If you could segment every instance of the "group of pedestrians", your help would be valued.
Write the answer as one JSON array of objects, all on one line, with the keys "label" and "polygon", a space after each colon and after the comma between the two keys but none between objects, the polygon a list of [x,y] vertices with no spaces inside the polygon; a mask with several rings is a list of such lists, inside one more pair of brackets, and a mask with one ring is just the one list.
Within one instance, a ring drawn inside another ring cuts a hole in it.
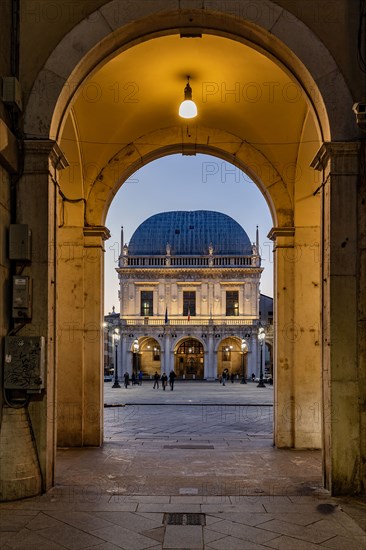
[{"label": "group of pedestrians", "polygon": [[[159,389],[159,382],[161,379],[163,390],[165,390],[168,382],[168,377],[165,372],[160,376],[156,370],[153,378],[154,382],[153,389]],[[143,374],[141,370],[140,370],[137,376],[133,372],[131,378],[131,382],[132,386],[137,385],[142,386]],[[173,392],[174,386],[174,381],[176,376],[174,371],[172,369],[169,374],[169,382],[170,388]],[[130,383],[130,377],[128,372],[125,372],[124,377],[124,387],[127,389]]]},{"label": "group of pedestrians", "polygon": [[[155,371],[154,378],[154,382],[153,389],[159,389],[159,380],[161,380],[163,390],[165,391],[167,385],[168,379],[168,375],[164,372],[161,377],[159,375],[157,371]],[[174,371],[172,369],[169,374],[169,382],[170,388],[173,392],[174,386],[174,381],[176,376]]]},{"label": "group of pedestrians", "polygon": [[231,383],[234,383],[235,377],[234,373],[231,373],[231,375],[226,367],[223,372],[220,378],[220,382],[221,382],[223,386],[225,386],[227,381],[231,380]]}]

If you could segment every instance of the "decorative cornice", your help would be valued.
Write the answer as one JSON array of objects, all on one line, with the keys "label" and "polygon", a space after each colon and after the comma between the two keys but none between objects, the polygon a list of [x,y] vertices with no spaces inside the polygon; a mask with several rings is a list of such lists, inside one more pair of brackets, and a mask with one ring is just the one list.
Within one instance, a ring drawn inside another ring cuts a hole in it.
[{"label": "decorative cornice", "polygon": [[159,278],[174,278],[181,279],[184,277],[189,277],[186,282],[188,283],[193,282],[193,274],[198,274],[195,278],[202,280],[203,278],[210,279],[221,277],[221,278],[238,277],[254,278],[260,275],[264,268],[239,268],[235,267],[231,268],[206,268],[173,268],[169,267],[165,268],[136,268],[130,267],[132,268],[115,268],[121,278],[132,278],[140,279],[144,277],[148,279],[152,277]]}]

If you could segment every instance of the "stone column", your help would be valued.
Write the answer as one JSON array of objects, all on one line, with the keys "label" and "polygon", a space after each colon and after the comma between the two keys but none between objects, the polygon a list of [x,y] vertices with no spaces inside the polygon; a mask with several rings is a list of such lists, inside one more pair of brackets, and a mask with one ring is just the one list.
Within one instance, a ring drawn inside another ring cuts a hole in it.
[{"label": "stone column", "polygon": [[[295,420],[294,385],[293,367],[294,363],[294,349],[293,342],[286,335],[286,327],[292,327],[294,320],[294,263],[286,260],[288,251],[294,247],[294,241],[295,227],[277,227],[272,229],[268,237],[275,241],[273,249],[274,253],[275,293],[274,298],[275,312],[275,375],[274,398],[274,441],[277,447],[294,447]],[[258,345],[258,354],[260,359],[260,350]]]},{"label": "stone column", "polygon": [[166,332],[165,335],[164,342],[165,352],[164,361],[164,365],[162,369],[161,370],[161,374],[165,371],[168,376],[170,374],[169,373],[172,368],[170,365],[170,359],[171,351],[170,353],[171,338],[170,333]]},{"label": "stone column", "polygon": [[[204,368],[205,366],[205,378],[210,379],[215,379],[216,375],[215,370],[216,365],[214,363],[214,342],[213,333],[209,331],[208,338],[208,351],[206,355],[205,353],[205,363]],[[206,363],[206,359],[207,361],[207,366]]]},{"label": "stone column", "polygon": [[121,379],[123,382],[123,376],[126,371],[128,366],[127,353],[127,337],[124,333],[121,336]]},{"label": "stone column", "polygon": [[103,401],[102,397],[103,387],[103,335],[102,326],[103,316],[104,254],[103,241],[110,236],[106,227],[72,227],[64,226],[59,229],[60,239],[60,251],[58,259],[59,282],[58,286],[59,300],[58,326],[60,335],[58,353],[59,362],[58,377],[58,445],[69,446],[100,445],[103,440]]},{"label": "stone column", "polygon": [[[45,390],[31,398],[26,415],[28,429],[33,432],[37,456],[36,467],[40,469],[42,490],[46,491],[53,485],[56,442],[56,374],[57,338],[56,315],[56,290],[57,286],[56,271],[57,209],[57,185],[58,171],[67,166],[67,162],[57,144],[52,140],[24,140],[24,168],[22,176],[17,185],[16,223],[28,224],[32,234],[32,261],[23,268],[23,275],[29,276],[33,282],[32,297],[32,319],[19,330],[18,334],[25,336],[44,336],[46,341]],[[9,492],[14,490],[17,499],[31,495],[25,486],[17,478],[7,480]],[[19,424],[15,424],[11,437],[21,445],[21,441],[26,435],[23,430],[18,434],[15,429]],[[13,448],[14,460],[23,453],[20,445],[18,452]],[[34,474],[36,479],[39,475],[39,471]],[[2,468],[1,476],[5,473]],[[40,486],[36,483],[34,487]]]},{"label": "stone column", "polygon": [[365,221],[364,207],[361,198],[365,183],[359,176],[361,142],[337,142],[323,144],[311,166],[323,172],[322,195],[322,324],[321,334],[322,344],[322,379],[323,405],[322,409],[323,431],[323,456],[325,485],[334,495],[355,493],[364,491],[366,455],[365,443],[366,411],[365,405],[366,391],[365,358],[365,313],[365,284],[362,280],[362,265],[360,257],[365,246],[365,230],[360,221]]},{"label": "stone column", "polygon": [[104,308],[104,250],[103,241],[109,238],[109,231],[104,227],[96,226],[83,228],[84,236],[84,369],[83,392],[84,417],[83,446],[100,446],[103,441],[103,374],[101,365],[103,364],[103,340],[101,327],[103,322]]}]

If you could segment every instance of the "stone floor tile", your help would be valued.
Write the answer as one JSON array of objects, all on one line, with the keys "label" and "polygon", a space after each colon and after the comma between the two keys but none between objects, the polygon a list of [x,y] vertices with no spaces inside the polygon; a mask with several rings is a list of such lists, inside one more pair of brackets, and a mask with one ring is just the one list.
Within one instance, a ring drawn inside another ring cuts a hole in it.
[{"label": "stone floor tile", "polygon": [[258,528],[231,522],[224,520],[224,521],[211,525],[208,529],[238,538],[247,541],[253,542],[259,544],[264,543],[278,536],[278,533],[269,532]]},{"label": "stone floor tile", "polygon": [[136,512],[136,515],[138,515],[144,518],[146,518],[155,521],[157,524],[162,525],[164,516],[164,513],[160,512],[159,513],[147,512]]},{"label": "stone floor tile", "polygon": [[221,513],[241,512],[254,513],[260,513],[262,514],[266,512],[261,504],[245,504],[243,503],[239,505],[231,505],[207,504],[201,505],[201,509],[202,513],[213,515],[217,515]]},{"label": "stone floor tile", "polygon": [[[279,550],[319,550],[320,546],[315,544],[297,539],[291,537],[283,536],[279,536],[279,537],[271,540],[266,543],[267,547]],[[351,546],[348,550],[353,550]]]},{"label": "stone floor tile", "polygon": [[309,513],[318,514],[320,519],[324,517],[324,515],[317,511],[316,506],[318,505],[309,503],[307,504],[295,504],[291,503],[283,504],[280,503],[276,504],[272,502],[263,502],[263,505],[267,513],[275,514],[279,515],[287,512],[294,513],[304,514]]},{"label": "stone floor tile", "polygon": [[[89,513],[77,511],[68,512],[66,511],[51,511],[46,514],[63,523],[74,527],[83,531],[89,532],[94,531],[99,528],[108,527],[111,525],[111,522],[105,520],[97,516],[100,514],[99,512]],[[124,512],[104,512],[107,516],[110,514],[119,514]]]},{"label": "stone floor tile", "polygon": [[100,538],[94,536],[83,532],[69,525],[63,524],[58,526],[42,530],[37,532],[40,535],[45,539],[57,543],[70,550],[80,550],[95,546],[101,542]]},{"label": "stone floor tile", "polygon": [[274,515],[260,513],[254,514],[256,513],[236,512],[226,513],[220,514],[220,518],[228,521],[250,526],[260,526],[260,524],[274,519]]},{"label": "stone floor tile", "polygon": [[174,504],[202,504],[205,500],[205,498],[209,498],[197,495],[191,495],[189,496],[172,496],[171,499],[171,503]]},{"label": "stone floor tile", "polygon": [[260,525],[260,529],[268,531],[272,533],[276,533],[288,536],[316,544],[326,541],[332,536],[328,530],[322,530],[321,528],[317,528],[315,523],[307,527],[291,524],[279,519],[275,519]]},{"label": "stone floor tile", "polygon": [[95,546],[92,547],[92,550],[119,550],[121,549],[117,546],[111,543],[107,542],[104,542],[99,545]]},{"label": "stone floor tile", "polygon": [[156,545],[156,541],[125,528],[117,525],[113,525],[109,528],[105,528],[94,531],[94,535],[105,541],[110,542],[125,550],[143,550]]},{"label": "stone floor tile", "polygon": [[65,546],[52,541],[46,539],[39,535],[39,533],[26,529],[22,529],[17,533],[12,533],[12,537],[7,537],[5,541],[3,539],[3,537],[0,538],[0,549],[5,550],[65,550]]},{"label": "stone floor tile", "polygon": [[201,512],[201,506],[198,504],[186,504],[188,505],[180,504],[148,504],[142,503],[138,505],[137,511],[138,513],[145,512],[160,512],[183,513],[197,513]]},{"label": "stone floor tile", "polygon": [[154,504],[161,503],[168,503],[172,500],[170,496],[148,495],[132,495],[130,496],[126,496],[126,501],[130,502],[147,503],[156,503]]},{"label": "stone floor tile", "polygon": [[36,517],[36,513],[32,514],[24,514],[24,511],[15,514],[14,512],[7,510],[1,510],[0,517],[0,531],[12,531],[16,532],[27,525],[32,519],[32,518]]},{"label": "stone floor tile", "polygon": [[224,496],[216,495],[218,496],[212,495],[208,495],[210,496],[203,496],[203,504],[223,504],[221,505],[228,504],[232,504],[230,497],[231,496]]},{"label": "stone floor tile", "polygon": [[206,525],[208,526],[223,520],[223,519],[226,519],[220,515],[220,517],[214,515],[210,515],[206,514]]},{"label": "stone floor tile", "polygon": [[[144,518],[138,514],[129,512],[97,512],[96,515],[103,520],[108,520],[109,525],[101,525],[100,528],[106,527],[110,526],[111,523],[115,524],[135,532],[140,533],[147,530],[155,528],[161,525],[161,523],[155,519],[149,518]],[[96,526],[94,529],[94,531],[100,527]]]},{"label": "stone floor tile", "polygon": [[109,502],[105,504],[101,503],[91,504],[93,503],[81,504],[73,508],[73,510],[78,511],[96,512],[101,511],[106,511],[135,512],[138,505],[136,502],[128,502],[124,501],[122,497],[121,498],[115,497],[117,498],[111,498]]},{"label": "stone floor tile", "polygon": [[161,526],[153,529],[147,530],[142,532],[143,535],[159,542],[162,543],[164,539],[165,531],[165,526]]},{"label": "stone floor tile", "polygon": [[203,536],[204,544],[205,546],[211,542],[212,542],[223,539],[227,536],[224,534],[210,530],[205,527],[203,529]]},{"label": "stone floor tile", "polygon": [[193,526],[189,525],[183,526],[171,525],[167,525],[163,545],[163,549],[187,549],[191,550],[198,549],[203,549],[203,543],[202,526]]},{"label": "stone floor tile", "polygon": [[269,519],[279,519],[284,521],[287,523],[304,526],[307,526],[315,524],[321,521],[319,513],[315,512],[297,513],[299,512],[292,513],[290,506],[290,511],[284,514],[277,514],[279,515],[272,514],[268,514]]},{"label": "stone floor tile", "polygon": [[325,542],[320,545],[323,548],[327,548],[333,550],[353,550],[354,548],[358,550],[366,549],[366,534],[362,537],[358,537],[348,538],[337,535]]},{"label": "stone floor tile", "polygon": [[49,515],[53,512],[39,512],[36,516],[32,518],[27,525],[27,529],[35,531],[40,530],[51,528],[62,525],[62,522],[58,521]]},{"label": "stone floor tile", "polygon": [[226,536],[226,537],[210,543],[206,546],[205,544],[205,549],[218,550],[262,550],[266,549],[268,550],[268,546],[265,546],[248,541],[244,541],[240,539],[230,536]]}]

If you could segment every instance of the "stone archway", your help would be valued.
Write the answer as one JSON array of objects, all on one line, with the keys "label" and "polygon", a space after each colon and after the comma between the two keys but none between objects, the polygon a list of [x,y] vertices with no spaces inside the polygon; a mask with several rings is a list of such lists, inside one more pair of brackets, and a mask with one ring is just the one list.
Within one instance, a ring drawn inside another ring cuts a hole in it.
[{"label": "stone archway", "polygon": [[[276,18],[272,23],[262,14],[254,24],[237,17],[218,15],[207,10],[185,10],[161,14],[151,13],[147,21],[148,2],[141,5],[136,24],[129,26],[125,20],[112,21],[111,13],[117,4],[111,1],[97,11],[105,17],[90,33],[83,33],[84,22],[74,28],[52,53],[36,81],[26,111],[26,132],[28,139],[25,176],[30,180],[34,179],[43,195],[55,199],[49,188],[50,182],[48,177],[51,142],[44,142],[41,149],[33,139],[53,137],[60,140],[66,121],[65,115],[74,96],[66,89],[72,80],[79,86],[106,59],[142,40],[182,29],[202,28],[213,34],[224,34],[252,45],[279,63],[300,82],[313,111],[320,139],[346,141],[355,138],[351,118],[338,116],[343,104],[351,101],[350,93],[334,61],[319,39],[298,19],[292,20],[299,32],[287,32],[285,12],[271,2]],[[319,322],[314,316],[314,303],[319,304],[320,288],[320,266],[314,260],[319,240],[319,225],[302,226],[305,210],[301,210],[300,199],[306,199],[305,193],[295,198],[291,212],[275,192],[275,186],[271,185],[269,192],[270,204],[279,203],[274,209],[278,223],[271,235],[275,241],[277,305],[276,317],[277,333],[276,347],[277,389],[276,442],[278,446],[312,447],[320,445],[321,427],[308,408],[309,400],[314,394],[314,384],[307,378],[295,384],[293,367],[319,356]],[[71,293],[69,300],[75,307],[75,296],[82,313],[70,322],[65,314],[69,306],[67,298],[56,324],[51,314],[39,315],[37,320],[45,321],[47,335],[52,334],[51,325],[61,326],[73,348],[76,359],[82,366],[79,382],[75,388],[69,387],[60,371],[59,382],[64,385],[61,396],[65,396],[68,388],[76,401],[78,409],[73,430],[67,434],[69,444],[95,445],[101,442],[100,424],[87,425],[85,408],[92,402],[101,409],[100,382],[95,368],[101,349],[98,322],[102,313],[101,289],[103,285],[102,240],[108,236],[100,213],[105,207],[105,195],[111,201],[117,185],[112,186],[103,197],[97,194],[99,181],[91,193],[87,190],[84,197],[72,199],[74,213],[79,222],[78,228],[64,224],[58,232],[63,253],[70,252],[74,267],[70,263],[70,257],[58,265],[60,279],[80,292]],[[326,275],[323,291],[323,326],[332,333],[337,332],[339,313],[350,300],[355,304],[355,297],[343,287],[342,293],[335,283],[332,260],[334,252],[337,266],[348,265],[343,277],[354,282],[355,268],[348,248],[340,255],[334,248],[335,233],[328,233],[330,218],[337,215],[338,210],[332,201],[333,195],[325,194],[323,198],[323,271]],[[343,415],[340,424],[330,426],[325,423],[325,466],[327,483],[336,493],[359,482],[361,476],[352,473],[359,463],[354,462],[352,467],[341,460],[337,451],[342,431],[348,422],[359,426],[357,410],[352,410],[351,419]],[[337,171],[337,198],[357,180],[357,144],[324,145],[313,166],[323,171],[326,179],[332,165]],[[357,350],[355,343],[340,339],[330,350],[324,345],[322,358],[325,372],[329,371],[344,345],[349,357],[356,358]],[[50,270],[45,273],[41,265],[44,260],[55,267],[51,234],[47,241],[47,255],[33,271],[50,287]],[[46,488],[52,481],[53,453],[45,451],[41,463]],[[38,442],[46,440],[46,448],[50,449],[55,436],[44,424],[37,431]],[[39,234],[54,223],[55,213],[50,205],[46,219],[38,219]],[[42,101],[42,92],[50,83],[49,77],[55,85],[55,97],[50,101]],[[334,399],[328,392],[332,380],[327,377],[324,389],[325,402],[333,409]],[[49,343],[48,363],[51,373],[55,362],[55,344]],[[328,79],[323,77],[332,73],[338,94],[328,94]],[[64,159],[56,147],[52,156],[53,166],[59,168]],[[236,154],[218,147],[215,154],[229,156],[234,163],[238,163]],[[300,352],[308,341],[312,341],[312,355],[304,358]],[[359,458],[359,439],[355,432],[351,455]],[[25,221],[35,219],[38,213],[30,211],[18,215]],[[42,183],[38,172],[33,170],[38,159],[42,160]],[[311,269],[306,271],[309,281],[305,283],[301,276],[304,266],[311,264]],[[347,402],[337,392],[337,404],[347,408]],[[303,166],[308,160],[308,151],[301,151]],[[20,196],[27,195],[27,186],[20,184]],[[73,49],[73,36],[80,38],[78,48]],[[91,381],[95,392],[91,394],[86,380]],[[321,402],[319,376],[316,395]],[[358,391],[349,387],[350,396],[355,397]],[[247,152],[241,162],[250,165]],[[51,395],[54,387],[51,374],[49,381]],[[337,311],[329,307],[337,300]],[[354,194],[351,200],[353,207],[357,198]],[[82,209],[87,204],[87,218]],[[305,337],[302,329],[305,324],[307,329]],[[64,214],[64,198],[60,207]],[[62,418],[58,426],[62,434]],[[268,43],[269,27],[272,40]],[[60,348],[66,344],[59,339]],[[160,149],[159,156],[167,152]],[[347,219],[342,228],[347,229]]]}]

